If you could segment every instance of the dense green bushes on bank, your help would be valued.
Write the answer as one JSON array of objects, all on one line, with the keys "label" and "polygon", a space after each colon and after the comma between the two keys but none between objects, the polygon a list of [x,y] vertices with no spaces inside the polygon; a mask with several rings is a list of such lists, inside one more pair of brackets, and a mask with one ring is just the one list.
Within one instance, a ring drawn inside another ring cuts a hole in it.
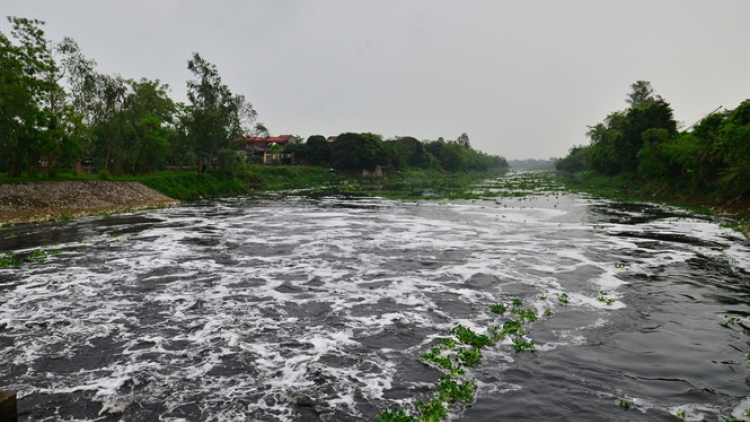
[{"label": "dense green bushes on bank", "polygon": [[626,110],[613,112],[603,122],[590,127],[588,134],[590,141],[589,145],[573,147],[566,157],[556,163],[557,170],[570,174],[585,172],[606,176],[620,183],[624,191],[636,189],[656,195],[687,196],[730,200],[750,196],[750,100],[745,101],[733,110],[724,110],[712,113],[695,125],[679,131],[670,106],[663,98],[654,94],[649,82],[639,81],[634,84],[627,100],[630,105]]}]

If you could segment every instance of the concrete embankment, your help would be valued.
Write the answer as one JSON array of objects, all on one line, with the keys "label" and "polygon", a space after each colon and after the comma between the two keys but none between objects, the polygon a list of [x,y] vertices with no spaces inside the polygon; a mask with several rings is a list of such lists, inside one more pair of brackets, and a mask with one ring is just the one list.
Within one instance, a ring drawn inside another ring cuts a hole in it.
[{"label": "concrete embankment", "polygon": [[89,181],[43,181],[41,182],[20,182],[0,184],[0,224],[42,221],[59,218],[74,217],[91,214],[115,212],[147,208],[177,205],[178,201],[163,195],[137,182]]}]

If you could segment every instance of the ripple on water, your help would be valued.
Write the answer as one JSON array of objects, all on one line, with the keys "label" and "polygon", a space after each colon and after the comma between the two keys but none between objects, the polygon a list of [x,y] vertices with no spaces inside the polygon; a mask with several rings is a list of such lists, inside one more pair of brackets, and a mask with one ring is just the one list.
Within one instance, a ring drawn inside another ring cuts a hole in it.
[{"label": "ripple on water", "polygon": [[[745,385],[748,314],[748,243],[710,223],[660,207],[588,200],[571,195],[535,199],[469,202],[402,202],[377,199],[326,198],[236,199],[44,226],[49,233],[19,238],[17,228],[0,232],[0,243],[8,250],[28,250],[52,242],[61,253],[40,264],[0,270],[0,360],[4,362],[0,385],[19,391],[21,409],[27,420],[298,421],[302,420],[363,421],[388,408],[428,399],[441,373],[417,358],[458,323],[483,332],[507,318],[488,312],[489,305],[521,299],[525,307],[555,314],[532,325],[528,335],[538,345],[535,353],[515,353],[508,340],[486,351],[482,363],[470,373],[480,381],[477,402],[455,411],[460,420],[670,420],[676,409],[684,409],[693,418],[716,418],[740,412]],[[623,399],[633,404],[626,412],[618,404]],[[565,304],[557,298],[564,292],[570,300]]]}]

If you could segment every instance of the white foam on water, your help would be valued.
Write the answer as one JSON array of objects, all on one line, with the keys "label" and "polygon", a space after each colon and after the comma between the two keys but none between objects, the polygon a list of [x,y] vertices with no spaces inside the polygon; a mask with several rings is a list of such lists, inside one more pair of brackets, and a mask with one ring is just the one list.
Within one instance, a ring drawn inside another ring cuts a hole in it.
[{"label": "white foam on water", "polygon": [[[436,338],[446,336],[458,323],[482,334],[505,319],[489,313],[488,306],[522,296],[526,309],[551,310],[561,319],[569,310],[588,315],[588,321],[578,330],[552,330],[557,339],[537,346],[537,352],[586,345],[585,330],[603,327],[626,305],[621,292],[623,272],[651,274],[666,262],[684,262],[696,256],[697,248],[678,245],[654,252],[643,247],[659,240],[615,235],[622,232],[681,234],[727,246],[722,251],[704,247],[699,253],[725,257],[738,269],[750,265],[747,244],[707,223],[696,220],[660,221],[643,225],[599,224],[569,219],[592,201],[571,196],[545,199],[465,202],[461,201],[413,203],[377,199],[352,201],[333,198],[314,201],[293,198],[266,203],[241,199],[149,212],[164,221],[140,232],[115,238],[98,233],[75,245],[58,245],[63,253],[43,265],[0,271],[20,280],[0,306],[0,324],[14,335],[14,351],[0,350],[0,358],[15,365],[31,365],[55,355],[68,360],[97,348],[107,338],[123,343],[107,353],[117,353],[113,360],[70,374],[48,372],[42,377],[30,370],[11,385],[20,395],[88,393],[91,400],[101,403],[101,414],[122,413],[151,399],[171,410],[190,403],[201,406],[205,420],[295,419],[297,402],[311,403],[334,414],[364,418],[357,403],[363,398],[384,409],[413,399],[387,400],[383,398],[398,382],[404,359],[416,360]],[[403,325],[428,333],[407,346],[390,343],[364,349],[357,339],[398,331]],[[509,338],[483,354],[492,364],[511,365],[515,358]],[[479,395],[523,388],[515,385],[481,383]],[[571,303],[560,305],[554,293],[567,293]],[[598,300],[601,291],[614,301],[610,306]],[[163,415],[161,420],[180,421],[182,417]],[[535,340],[533,323],[526,339]],[[582,277],[562,277],[581,271]]]}]

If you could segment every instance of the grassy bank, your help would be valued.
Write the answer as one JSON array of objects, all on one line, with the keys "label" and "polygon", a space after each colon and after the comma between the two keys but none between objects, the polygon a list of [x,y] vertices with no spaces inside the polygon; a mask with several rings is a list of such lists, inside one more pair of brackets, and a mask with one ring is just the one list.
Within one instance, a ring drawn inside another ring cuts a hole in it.
[{"label": "grassy bank", "polygon": [[570,190],[586,193],[594,196],[623,201],[644,201],[655,202],[687,209],[707,215],[717,215],[731,218],[734,222],[730,227],[742,232],[750,239],[750,198],[727,198],[715,192],[697,192],[693,190],[681,189],[668,183],[658,182],[645,182],[622,176],[605,176],[592,172],[579,172],[572,175],[561,175],[560,179]]},{"label": "grassy bank", "polygon": [[159,172],[148,175],[130,176],[114,176],[91,174],[58,174],[52,177],[34,176],[23,176],[10,179],[0,174],[0,183],[15,182],[95,180],[124,181],[139,182],[169,197],[183,201],[214,197],[223,197],[270,192],[307,190],[330,194],[381,196],[397,199],[461,198],[469,199],[478,198],[482,193],[471,191],[478,182],[498,176],[503,173],[492,172],[447,173],[435,170],[409,170],[397,172],[389,172],[382,177],[369,177],[356,173],[336,172],[322,167],[302,166],[274,166],[252,165],[234,173],[214,173],[200,174],[191,171],[179,172]]}]

